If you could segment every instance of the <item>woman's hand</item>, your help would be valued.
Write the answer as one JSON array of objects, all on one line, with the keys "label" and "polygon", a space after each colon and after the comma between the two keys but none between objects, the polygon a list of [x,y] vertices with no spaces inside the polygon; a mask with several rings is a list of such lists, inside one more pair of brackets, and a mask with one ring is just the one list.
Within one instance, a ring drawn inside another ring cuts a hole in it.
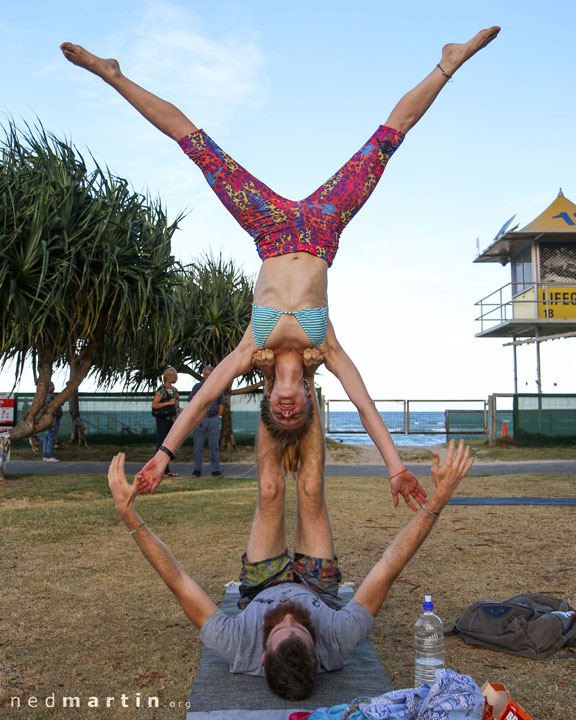
[{"label": "woman's hand", "polygon": [[163,452],[159,452],[149,461],[145,465],[134,477],[139,480],[139,486],[137,490],[138,494],[153,493],[162,480],[165,469],[169,462],[168,456]]},{"label": "woman's hand", "polygon": [[393,498],[394,507],[398,507],[399,500],[398,495],[402,495],[410,508],[414,511],[418,509],[411,500],[410,496],[421,506],[426,500],[426,493],[419,483],[416,477],[410,471],[405,470],[391,477],[391,491]]},{"label": "woman's hand", "polygon": [[109,485],[117,512],[122,517],[126,516],[131,510],[141,482],[140,478],[136,476],[131,486],[127,481],[124,469],[125,457],[125,453],[118,453],[111,461],[108,471],[108,477]]},{"label": "woman's hand", "polygon": [[252,360],[253,366],[260,370],[264,376],[267,385],[274,382],[275,374],[275,358],[274,351],[270,349],[257,350],[253,355]]},{"label": "woman's hand", "polygon": [[324,363],[324,355],[316,348],[306,348],[303,352],[304,377],[309,381],[313,381],[315,373],[319,366]]}]

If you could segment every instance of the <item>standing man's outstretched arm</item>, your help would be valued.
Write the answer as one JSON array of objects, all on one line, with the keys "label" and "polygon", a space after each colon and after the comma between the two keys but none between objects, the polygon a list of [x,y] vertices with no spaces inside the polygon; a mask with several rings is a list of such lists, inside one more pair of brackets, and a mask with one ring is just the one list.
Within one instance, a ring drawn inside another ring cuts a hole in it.
[{"label": "standing man's outstretched arm", "polygon": [[434,454],[431,473],[434,484],[434,492],[428,501],[399,533],[364,580],[355,595],[354,600],[362,605],[376,617],[391,587],[406,565],[424,541],[442,510],[448,502],[454,491],[473,463],[473,459],[469,458],[469,447],[465,447],[461,439],[456,453],[453,439],[451,440],[445,462],[440,467],[438,454]]},{"label": "standing man's outstretched arm", "polygon": [[216,604],[189,575],[167,547],[146,525],[134,508],[133,503],[138,491],[139,479],[135,479],[132,485],[127,482],[124,470],[125,455],[120,453],[113,458],[108,471],[108,478],[116,509],[118,513],[146,558],[158,573],[175,596],[187,616],[200,629],[204,623],[217,609]]}]

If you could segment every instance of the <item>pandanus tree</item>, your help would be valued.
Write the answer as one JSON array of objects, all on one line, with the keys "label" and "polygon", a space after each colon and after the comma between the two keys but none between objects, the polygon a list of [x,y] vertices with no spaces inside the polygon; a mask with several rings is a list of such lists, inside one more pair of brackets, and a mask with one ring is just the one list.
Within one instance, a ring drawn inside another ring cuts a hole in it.
[{"label": "pandanus tree", "polygon": [[[174,294],[180,317],[179,327],[175,328],[171,346],[166,348],[163,364],[174,366],[178,372],[187,374],[199,381],[202,377],[202,367],[207,364],[215,366],[238,345],[250,321],[253,297],[253,279],[248,276],[231,260],[219,256],[205,255],[182,269],[182,283],[175,288]],[[259,373],[254,371],[243,376],[225,392],[228,400],[224,409],[221,438],[221,446],[230,450],[234,445],[230,407],[230,395],[248,393],[262,386]],[[152,384],[158,378],[159,368],[146,361],[146,350],[138,365],[138,369],[133,375],[133,387],[140,386],[147,381]]]},{"label": "pandanus tree", "polygon": [[[165,348],[171,345],[175,326],[176,288],[181,282],[178,266],[171,254],[170,242],[180,217],[170,224],[160,203],[133,191],[126,180],[115,177],[92,160],[90,170],[76,147],[39,127],[20,130],[12,123],[3,129],[0,151],[0,368],[15,362],[17,380],[29,360],[37,372],[37,391],[28,412],[11,431],[11,439],[23,438],[52,426],[54,411],[66,402],[90,372],[102,383],[110,382],[140,357],[145,344],[149,359],[160,362]],[[45,401],[53,370],[68,364],[74,368],[70,381],[47,407]]]}]

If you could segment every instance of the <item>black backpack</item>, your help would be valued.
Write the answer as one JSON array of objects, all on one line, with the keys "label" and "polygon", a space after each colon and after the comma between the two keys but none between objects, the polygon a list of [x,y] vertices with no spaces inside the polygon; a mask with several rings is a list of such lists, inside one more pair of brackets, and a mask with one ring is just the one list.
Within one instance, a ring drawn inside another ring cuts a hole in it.
[{"label": "black backpack", "polygon": [[569,613],[572,609],[565,600],[536,593],[529,593],[513,597],[503,602],[481,601],[473,603],[456,622],[454,629],[445,634],[460,636],[467,644],[493,650],[531,658],[576,657],[576,652],[554,655],[562,647],[576,646],[576,615],[555,615],[554,611]]}]

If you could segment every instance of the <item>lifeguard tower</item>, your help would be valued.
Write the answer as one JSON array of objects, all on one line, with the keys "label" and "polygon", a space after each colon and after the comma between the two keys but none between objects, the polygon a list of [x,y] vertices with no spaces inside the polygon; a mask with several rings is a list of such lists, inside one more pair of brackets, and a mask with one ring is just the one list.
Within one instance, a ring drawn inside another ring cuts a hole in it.
[{"label": "lifeguard tower", "polygon": [[[513,338],[507,345],[512,345],[514,361],[514,395],[518,399],[517,346],[529,343],[535,343],[538,396],[537,409],[543,409],[541,376],[540,345],[543,341],[576,336],[576,205],[564,196],[561,189],[555,200],[531,222],[520,229],[518,224],[512,228],[515,216],[506,222],[490,245],[473,262],[496,262],[511,266],[511,278],[509,282],[475,304],[480,307],[480,330],[475,337]],[[562,408],[571,410],[572,424],[576,426],[576,403],[575,396],[563,396],[569,403]],[[570,433],[576,437],[576,427]]]},{"label": "lifeguard tower", "polygon": [[517,377],[516,346],[527,343],[535,343],[537,358],[537,387],[541,393],[540,343],[546,340],[576,336],[576,204],[567,199],[561,189],[556,199],[538,217],[520,230],[517,225],[511,229],[515,216],[505,223],[490,246],[480,253],[474,262],[497,262],[511,265],[511,281],[478,302],[481,328],[475,337],[511,337],[514,350],[514,392],[518,392]]}]

